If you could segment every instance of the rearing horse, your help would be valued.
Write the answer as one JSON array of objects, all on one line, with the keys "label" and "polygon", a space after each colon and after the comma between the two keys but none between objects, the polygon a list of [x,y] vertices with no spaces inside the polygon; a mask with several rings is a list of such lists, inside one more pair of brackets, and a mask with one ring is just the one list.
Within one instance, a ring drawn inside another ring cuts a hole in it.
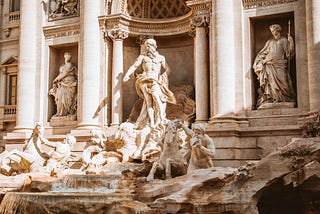
[{"label": "rearing horse", "polygon": [[179,148],[178,141],[179,136],[177,131],[178,127],[174,121],[169,121],[166,128],[164,135],[163,142],[163,150],[158,161],[154,162],[152,167],[147,177],[147,181],[150,181],[154,179],[154,176],[157,170],[165,171],[165,178],[167,179],[172,177],[172,173],[171,171],[172,165],[183,168],[184,172],[187,167],[187,163],[180,151]]}]

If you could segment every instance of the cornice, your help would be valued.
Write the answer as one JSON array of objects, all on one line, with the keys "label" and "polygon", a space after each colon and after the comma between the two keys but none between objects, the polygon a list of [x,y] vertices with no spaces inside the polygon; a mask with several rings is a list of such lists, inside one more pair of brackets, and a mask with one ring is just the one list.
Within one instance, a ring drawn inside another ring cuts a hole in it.
[{"label": "cornice", "polygon": [[185,15],[180,17],[176,17],[172,19],[142,19],[131,17],[127,15],[123,14],[116,14],[105,16],[100,16],[99,19],[100,29],[104,32],[115,28],[119,28],[125,30],[131,35],[136,36],[143,35],[164,36],[182,34],[188,33],[190,29],[190,20],[192,13],[191,11]]},{"label": "cornice", "polygon": [[283,4],[289,3],[297,1],[298,0],[242,0],[242,4],[244,9],[250,9],[262,7],[270,6],[274,5]]},{"label": "cornice", "polygon": [[61,37],[73,35],[78,35],[80,32],[80,23],[73,23],[71,24],[57,25],[53,26],[49,26],[43,27],[43,32],[46,39],[56,38]]}]

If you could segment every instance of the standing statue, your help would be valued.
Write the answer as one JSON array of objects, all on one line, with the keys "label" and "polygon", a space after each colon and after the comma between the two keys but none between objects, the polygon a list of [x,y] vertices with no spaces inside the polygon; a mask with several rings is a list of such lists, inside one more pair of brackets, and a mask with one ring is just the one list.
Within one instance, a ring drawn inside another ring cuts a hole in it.
[{"label": "standing statue", "polygon": [[265,103],[288,102],[294,102],[295,95],[290,76],[290,72],[288,69],[288,60],[293,56],[294,52],[294,43],[289,31],[287,38],[281,36],[281,26],[277,24],[272,24],[269,28],[273,36],[274,37],[268,40],[263,48],[258,54],[255,59],[253,66],[253,68],[258,77],[260,88],[258,89],[259,95],[257,106],[260,107]]},{"label": "standing statue", "polygon": [[69,52],[65,52],[64,55],[65,63],[60,67],[59,71],[59,75],[54,79],[53,83],[53,87],[50,91],[49,94],[54,96],[57,109],[57,113],[53,116],[56,117],[67,116],[76,114],[77,106],[77,69],[75,65],[71,61],[71,55]]},{"label": "standing statue", "polygon": [[[126,74],[123,79],[123,81],[128,81],[130,77],[139,66],[142,65],[143,70],[142,74],[138,74],[136,82],[136,89],[139,96],[144,100],[143,103],[142,109],[136,123],[138,127],[142,127],[147,126],[154,128],[158,126],[163,124],[166,120],[166,103],[175,103],[175,98],[172,92],[168,88],[168,80],[169,68],[166,62],[165,57],[161,55],[156,51],[157,45],[155,39],[148,39],[144,42],[145,48],[145,52],[139,55],[132,66],[128,70]],[[165,68],[165,72],[161,74],[161,67]]]},{"label": "standing statue", "polygon": [[212,160],[212,159],[215,155],[215,146],[213,140],[206,134],[205,133],[205,128],[204,124],[195,124],[192,129],[193,130],[190,129],[185,125],[181,123],[178,123],[178,126],[182,128],[190,138],[189,143],[187,147],[190,149],[186,149],[189,151],[188,155],[185,151],[185,158],[189,159],[188,170],[187,168],[187,173],[191,173],[195,170],[200,169],[210,168],[214,167]]}]

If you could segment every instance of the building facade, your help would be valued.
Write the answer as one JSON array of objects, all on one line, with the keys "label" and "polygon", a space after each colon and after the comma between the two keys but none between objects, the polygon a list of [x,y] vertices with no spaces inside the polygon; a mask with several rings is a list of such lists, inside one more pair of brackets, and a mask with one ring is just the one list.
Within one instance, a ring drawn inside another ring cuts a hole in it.
[{"label": "building facade", "polygon": [[[208,134],[214,138],[217,149],[214,164],[218,166],[238,166],[248,160],[258,160],[280,146],[286,145],[292,138],[300,136],[304,129],[303,124],[311,121],[317,116],[320,105],[320,88],[317,84],[320,77],[320,28],[320,2],[313,0],[191,0],[187,1],[181,0],[99,0],[95,1],[77,0],[62,1],[48,0],[44,1],[30,0],[1,0],[0,5],[1,16],[0,55],[0,126],[1,145],[8,149],[16,147],[29,137],[37,120],[45,126],[47,138],[61,139],[68,133],[75,135],[78,141],[85,140],[91,129],[102,129],[110,135],[117,129],[118,125],[129,118],[138,99],[134,86],[134,78],[124,83],[121,78],[143,49],[141,45],[146,38],[155,38],[159,53],[165,56],[171,69],[169,79],[170,87],[191,87],[189,98],[194,101],[191,123],[205,122]],[[262,108],[259,103],[261,88],[254,66],[255,59],[272,35],[268,27],[273,24],[280,24],[282,36],[286,37],[290,34],[294,43],[294,51],[286,67],[294,92],[289,100],[281,100],[270,102]],[[73,67],[68,75],[73,77],[62,82],[60,77],[67,69],[70,62]],[[68,91],[68,99],[62,101],[57,98],[62,86]],[[68,62],[65,52],[72,58]]]}]

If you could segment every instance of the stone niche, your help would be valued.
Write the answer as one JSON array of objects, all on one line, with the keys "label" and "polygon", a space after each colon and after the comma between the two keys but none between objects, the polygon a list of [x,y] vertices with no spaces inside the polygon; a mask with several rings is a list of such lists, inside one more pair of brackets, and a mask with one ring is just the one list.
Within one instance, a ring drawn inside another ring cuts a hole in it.
[{"label": "stone niche", "polygon": [[[251,58],[252,56],[251,63],[252,66],[255,58],[259,52],[264,46],[267,41],[272,37],[272,35],[268,27],[273,24],[278,24],[282,27],[281,34],[283,37],[287,37],[288,29],[288,23],[290,19],[290,33],[295,43],[295,48],[296,50],[295,32],[294,25],[295,27],[294,20],[294,12],[289,12],[287,13],[282,13],[263,16],[252,17],[250,18],[251,30],[251,44],[252,50]],[[252,99],[253,97],[252,104],[253,102],[252,108],[257,109],[258,92],[259,84],[257,76],[252,69],[252,85],[253,83],[252,92]],[[294,90],[297,94],[296,67],[296,60],[295,55],[290,61],[290,75],[292,82]],[[297,104],[294,106],[297,107]]]},{"label": "stone niche", "polygon": [[[194,43],[193,38],[185,34],[181,35],[169,36],[165,36],[153,37],[157,42],[157,51],[166,58],[166,60],[170,68],[171,72],[169,75],[169,87],[171,90],[176,86],[188,85],[194,87]],[[124,83],[123,88],[123,95],[124,99],[123,106],[123,121],[126,121],[129,117],[131,111],[139,98],[136,92],[135,85],[136,78],[131,78],[128,82]],[[139,41],[137,37],[130,37],[124,41],[124,74],[128,70],[140,53],[140,44],[136,41]],[[136,73],[142,72],[142,68],[138,68]],[[168,109],[167,107],[167,116],[169,116]],[[190,97],[193,99],[195,97]]]},{"label": "stone niche", "polygon": [[[71,61],[78,69],[78,44],[76,43],[68,43],[70,44],[66,44],[54,46],[50,46],[49,49],[49,65],[48,86],[48,108],[47,121],[50,122],[51,126],[60,126],[65,125],[67,124],[65,120],[59,122],[59,120],[55,119],[53,119],[57,111],[57,108],[55,103],[54,96],[50,95],[49,94],[49,90],[52,89],[53,85],[53,81],[59,74],[59,70],[60,66],[64,64],[64,53],[66,52],[70,52],[72,57]],[[71,122],[76,120],[76,114],[74,118],[69,119],[70,121]]]}]

